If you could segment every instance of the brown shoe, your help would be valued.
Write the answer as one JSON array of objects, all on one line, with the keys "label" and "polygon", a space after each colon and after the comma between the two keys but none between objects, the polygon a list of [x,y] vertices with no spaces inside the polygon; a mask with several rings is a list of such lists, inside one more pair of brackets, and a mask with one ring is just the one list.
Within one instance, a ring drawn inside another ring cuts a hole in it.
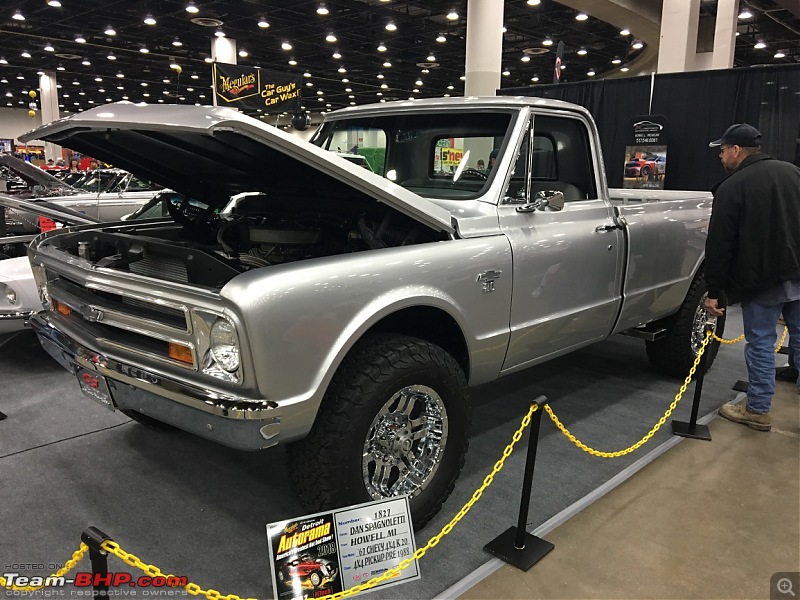
[{"label": "brown shoe", "polygon": [[761,414],[750,412],[746,407],[744,403],[737,404],[726,404],[720,407],[718,412],[724,418],[734,422],[746,425],[754,430],[763,431],[768,431],[772,428],[769,413]]}]

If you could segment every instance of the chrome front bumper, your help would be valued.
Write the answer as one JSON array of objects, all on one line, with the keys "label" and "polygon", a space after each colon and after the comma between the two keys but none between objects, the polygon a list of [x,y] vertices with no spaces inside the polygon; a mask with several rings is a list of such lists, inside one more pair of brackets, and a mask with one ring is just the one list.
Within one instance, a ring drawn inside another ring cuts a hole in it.
[{"label": "chrome front bumper", "polygon": [[23,330],[29,323],[29,321],[36,311],[28,311],[26,312],[0,313],[0,334],[10,333]]},{"label": "chrome front bumper", "polygon": [[51,325],[47,313],[39,313],[30,320],[30,325],[37,334],[44,349],[67,370],[74,373],[78,366],[106,377],[114,403],[120,410],[133,410],[216,442],[243,450],[257,450],[275,446],[280,439],[281,418],[277,403],[269,401],[228,396],[149,372],[102,355],[76,342]]}]

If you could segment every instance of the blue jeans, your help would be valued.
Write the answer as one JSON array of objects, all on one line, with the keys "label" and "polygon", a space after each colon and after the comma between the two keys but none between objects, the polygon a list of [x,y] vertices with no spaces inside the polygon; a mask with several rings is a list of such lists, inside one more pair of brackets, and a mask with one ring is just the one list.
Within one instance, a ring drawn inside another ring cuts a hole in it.
[{"label": "blue jeans", "polygon": [[744,352],[748,373],[747,407],[751,412],[761,414],[769,412],[775,389],[775,347],[778,338],[776,326],[779,316],[783,313],[785,323],[789,330],[789,346],[794,366],[800,369],[800,301],[785,302],[769,306],[764,306],[754,301],[742,302],[742,311],[746,345]]}]

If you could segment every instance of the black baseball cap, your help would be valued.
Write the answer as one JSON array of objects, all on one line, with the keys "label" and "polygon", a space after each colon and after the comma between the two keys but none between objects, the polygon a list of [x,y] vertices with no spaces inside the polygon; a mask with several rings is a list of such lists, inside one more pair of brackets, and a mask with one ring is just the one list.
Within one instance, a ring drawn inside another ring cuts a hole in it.
[{"label": "black baseball cap", "polygon": [[754,127],[746,123],[744,124],[735,124],[730,126],[724,133],[720,139],[709,143],[709,147],[717,147],[724,144],[731,145],[737,145],[741,147],[756,147],[761,145],[761,133]]}]

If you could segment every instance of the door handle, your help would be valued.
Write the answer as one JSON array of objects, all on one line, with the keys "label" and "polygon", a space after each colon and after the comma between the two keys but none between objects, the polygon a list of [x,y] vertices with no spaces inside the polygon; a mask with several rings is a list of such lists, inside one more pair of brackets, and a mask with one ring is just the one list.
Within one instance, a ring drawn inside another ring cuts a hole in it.
[{"label": "door handle", "polygon": [[618,228],[617,225],[611,224],[607,224],[603,225],[600,225],[596,227],[594,231],[597,233],[600,233],[612,231]]}]

